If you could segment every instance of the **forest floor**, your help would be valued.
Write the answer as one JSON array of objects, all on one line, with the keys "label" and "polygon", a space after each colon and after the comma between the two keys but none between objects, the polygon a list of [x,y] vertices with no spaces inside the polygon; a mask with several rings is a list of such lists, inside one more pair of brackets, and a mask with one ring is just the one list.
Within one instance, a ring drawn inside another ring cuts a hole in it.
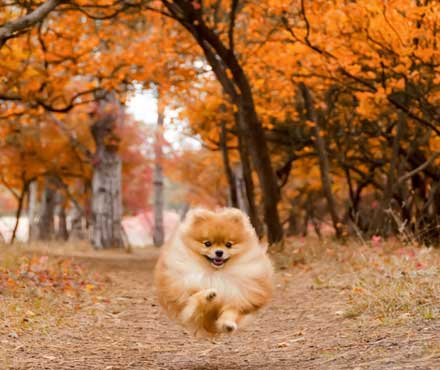
[{"label": "forest floor", "polygon": [[161,369],[166,370],[289,369],[378,369],[440,369],[440,317],[439,304],[440,250],[394,249],[388,252],[371,246],[356,247],[340,246],[309,247],[308,242],[299,240],[289,252],[274,257],[278,266],[275,297],[269,306],[261,312],[252,326],[231,336],[217,338],[215,342],[194,339],[168,320],[157,304],[152,285],[152,272],[158,253],[153,247],[128,253],[114,251],[96,252],[83,248],[42,248],[17,250],[0,246],[0,308],[0,370],[7,370],[110,370]]}]

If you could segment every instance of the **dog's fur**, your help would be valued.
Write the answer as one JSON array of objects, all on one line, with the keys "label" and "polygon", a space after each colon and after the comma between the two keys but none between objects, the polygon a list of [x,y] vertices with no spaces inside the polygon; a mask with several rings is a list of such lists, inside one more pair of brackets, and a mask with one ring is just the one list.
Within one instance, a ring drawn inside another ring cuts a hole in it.
[{"label": "dog's fur", "polygon": [[[230,333],[243,326],[254,313],[268,302],[271,296],[273,287],[272,281],[273,269],[264,247],[260,245],[257,236],[246,215],[238,209],[225,208],[215,211],[196,209],[188,212],[185,220],[178,228],[173,238],[164,248],[158,261],[155,272],[155,283],[160,302],[171,318],[175,319],[197,336],[211,336],[223,333]],[[222,258],[216,258],[220,252],[224,252]]]}]

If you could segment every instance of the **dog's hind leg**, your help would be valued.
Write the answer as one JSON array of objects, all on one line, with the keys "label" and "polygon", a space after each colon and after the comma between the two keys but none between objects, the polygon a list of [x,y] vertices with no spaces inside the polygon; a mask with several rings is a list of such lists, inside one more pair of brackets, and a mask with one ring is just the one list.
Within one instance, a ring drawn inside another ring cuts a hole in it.
[{"label": "dog's hind leg", "polygon": [[240,317],[240,313],[235,309],[230,308],[226,308],[221,314],[217,321],[217,328],[220,332],[231,333],[237,330],[238,328],[238,322]]}]

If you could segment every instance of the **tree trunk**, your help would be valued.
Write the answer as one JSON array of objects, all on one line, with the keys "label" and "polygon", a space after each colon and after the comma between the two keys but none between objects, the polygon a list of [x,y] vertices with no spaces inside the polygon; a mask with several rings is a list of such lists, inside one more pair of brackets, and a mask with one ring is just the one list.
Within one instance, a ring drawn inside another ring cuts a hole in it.
[{"label": "tree trunk", "polygon": [[77,207],[73,206],[71,211],[70,214],[71,222],[70,227],[69,240],[75,240],[73,241],[82,240],[86,239],[83,223],[84,218],[82,213]]},{"label": "tree trunk", "polygon": [[[81,205],[75,199],[71,199],[71,203],[70,218],[70,225],[69,240],[77,241],[86,239],[85,220],[85,211]],[[77,194],[78,198],[84,197],[86,192],[84,183],[81,180],[77,179],[73,185],[74,189],[74,193]]]},{"label": "tree trunk", "polygon": [[212,68],[225,93],[229,96],[237,108],[240,116],[239,125],[249,139],[249,148],[255,170],[258,176],[261,189],[265,223],[267,227],[269,244],[281,241],[283,237],[283,231],[278,212],[277,206],[280,199],[280,189],[270,159],[263,127],[256,112],[251,88],[248,78],[239,61],[232,46],[233,34],[231,29],[229,49],[224,43],[217,32],[209,27],[200,13],[194,9],[192,3],[182,0],[176,0],[172,2],[162,1],[163,5],[167,8],[171,15],[189,31],[203,50],[207,61]]},{"label": "tree trunk", "polygon": [[186,215],[190,209],[190,204],[186,202],[182,205],[182,206],[179,212],[180,216],[180,221],[184,221],[186,216]]},{"label": "tree trunk", "polygon": [[29,188],[29,192],[28,215],[29,224],[28,229],[28,243],[38,239],[38,224],[37,220],[38,204],[38,182],[35,180],[30,183]]},{"label": "tree trunk", "polygon": [[19,226],[19,223],[24,202],[25,197],[28,190],[28,183],[24,183],[20,194],[17,200],[18,200],[18,204],[16,214],[16,220],[12,234],[10,242],[10,244],[13,244],[15,240],[17,231]]},{"label": "tree trunk", "polygon": [[[242,166],[238,166],[236,167],[235,168],[234,175],[234,179],[235,183],[234,185],[237,191],[237,205],[236,207],[240,209],[244,212],[249,216],[249,202],[248,202],[246,189],[245,182],[243,176],[243,170]],[[252,220],[251,219],[251,223],[253,224]]]},{"label": "tree trunk", "polygon": [[304,213],[303,225],[302,236],[305,237],[308,235],[308,228],[310,217],[310,210],[308,206],[308,199],[307,201]]},{"label": "tree trunk", "polygon": [[305,223],[304,227],[306,231],[303,235],[306,236],[308,232],[308,226],[309,220],[311,221],[314,229],[315,233],[321,241],[322,237],[320,226],[315,217],[314,207],[313,200],[313,193],[309,193],[309,194],[306,200],[306,212]]},{"label": "tree trunk", "polygon": [[299,208],[298,206],[298,202],[295,198],[290,202],[291,208],[289,212],[288,223],[287,230],[286,232],[288,236],[291,236],[300,234],[300,226],[299,228],[297,213],[296,215],[295,210]]},{"label": "tree trunk", "polygon": [[95,168],[93,175],[92,186],[92,217],[93,221],[92,242],[93,246],[98,249],[116,247],[123,247],[121,219],[122,215],[121,192],[121,161],[117,154],[105,151],[101,153],[99,163]]},{"label": "tree trunk", "polygon": [[159,247],[163,245],[165,237],[164,232],[164,221],[163,217],[164,209],[164,198],[163,194],[164,184],[162,159],[163,155],[162,151],[163,141],[164,117],[164,109],[159,92],[158,90],[157,95],[158,116],[157,119],[156,135],[154,149],[155,154],[154,171],[154,219],[153,242],[156,247]]},{"label": "tree trunk", "polygon": [[280,190],[277,182],[277,178],[271,164],[263,128],[256,114],[251,92],[246,80],[246,86],[242,88],[245,92],[240,97],[239,115],[240,129],[246,134],[249,139],[249,149],[259,181],[262,192],[262,197],[265,223],[267,227],[268,239],[269,243],[275,243],[281,241],[283,237],[283,231],[278,212],[277,206],[280,199]]},{"label": "tree trunk", "polygon": [[393,197],[396,190],[396,183],[398,176],[398,172],[399,150],[403,133],[405,116],[403,112],[399,112],[399,116],[396,129],[396,133],[393,138],[392,146],[392,150],[389,169],[381,206],[378,207],[377,214],[373,223],[374,227],[373,233],[387,236],[392,230],[394,221],[386,212],[391,209]]},{"label": "tree trunk", "polygon": [[238,208],[238,201],[236,181],[233,171],[231,167],[229,155],[229,151],[227,146],[227,142],[226,123],[223,121],[221,121],[220,144],[220,149],[221,147],[224,169],[225,173],[228,183],[229,191],[228,202],[229,206]]},{"label": "tree trunk", "polygon": [[238,133],[238,138],[239,150],[241,162],[241,173],[243,178],[244,186],[244,195],[246,211],[249,216],[250,220],[256,231],[258,236],[260,237],[264,234],[263,225],[261,224],[257,209],[255,202],[254,185],[252,174],[252,170],[250,161],[249,156],[249,152],[246,138],[243,134],[239,128]]},{"label": "tree trunk", "polygon": [[43,189],[38,227],[38,239],[45,241],[53,239],[54,235],[54,217],[56,202],[56,187],[54,181],[49,177],[45,177],[44,182],[44,189]]},{"label": "tree trunk", "polygon": [[68,240],[67,220],[66,215],[66,200],[64,194],[60,191],[57,192],[56,201],[57,205],[56,210],[57,220],[56,239],[64,241]]},{"label": "tree trunk", "polygon": [[315,147],[317,152],[323,191],[326,198],[329,212],[331,216],[333,226],[338,238],[342,236],[342,231],[336,209],[336,205],[331,188],[331,181],[329,171],[329,166],[328,155],[324,139],[320,131],[319,119],[314,108],[313,102],[308,88],[302,83],[299,84],[306,108],[307,116],[308,120],[314,123]]},{"label": "tree trunk", "polygon": [[105,102],[101,102],[97,118],[91,129],[96,146],[96,150],[94,158],[94,169],[92,181],[92,243],[95,248],[100,249],[116,247],[123,247],[122,222],[122,195],[121,191],[122,181],[122,165],[121,160],[117,152],[118,139],[114,132],[119,111],[119,106],[117,112],[110,112],[106,111]]}]

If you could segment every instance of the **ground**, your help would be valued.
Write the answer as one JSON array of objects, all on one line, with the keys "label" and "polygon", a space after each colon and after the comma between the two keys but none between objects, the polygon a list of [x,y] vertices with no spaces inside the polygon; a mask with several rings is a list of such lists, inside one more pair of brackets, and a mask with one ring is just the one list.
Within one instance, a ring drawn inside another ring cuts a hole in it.
[{"label": "ground", "polygon": [[107,286],[96,292],[97,296],[64,319],[39,329],[29,327],[18,332],[11,332],[11,325],[0,320],[0,369],[15,370],[136,370],[165,370],[290,369],[413,369],[440,369],[440,320],[415,319],[384,323],[367,314],[352,317],[346,314],[349,291],[345,287],[329,284],[319,284],[313,269],[294,267],[277,271],[276,294],[269,307],[262,311],[252,326],[236,335],[221,337],[214,342],[192,338],[179,327],[168,320],[157,304],[152,285],[152,272],[157,256],[157,251],[151,250],[129,254],[122,252],[98,253],[94,252],[72,253],[74,261],[106,278]]}]

